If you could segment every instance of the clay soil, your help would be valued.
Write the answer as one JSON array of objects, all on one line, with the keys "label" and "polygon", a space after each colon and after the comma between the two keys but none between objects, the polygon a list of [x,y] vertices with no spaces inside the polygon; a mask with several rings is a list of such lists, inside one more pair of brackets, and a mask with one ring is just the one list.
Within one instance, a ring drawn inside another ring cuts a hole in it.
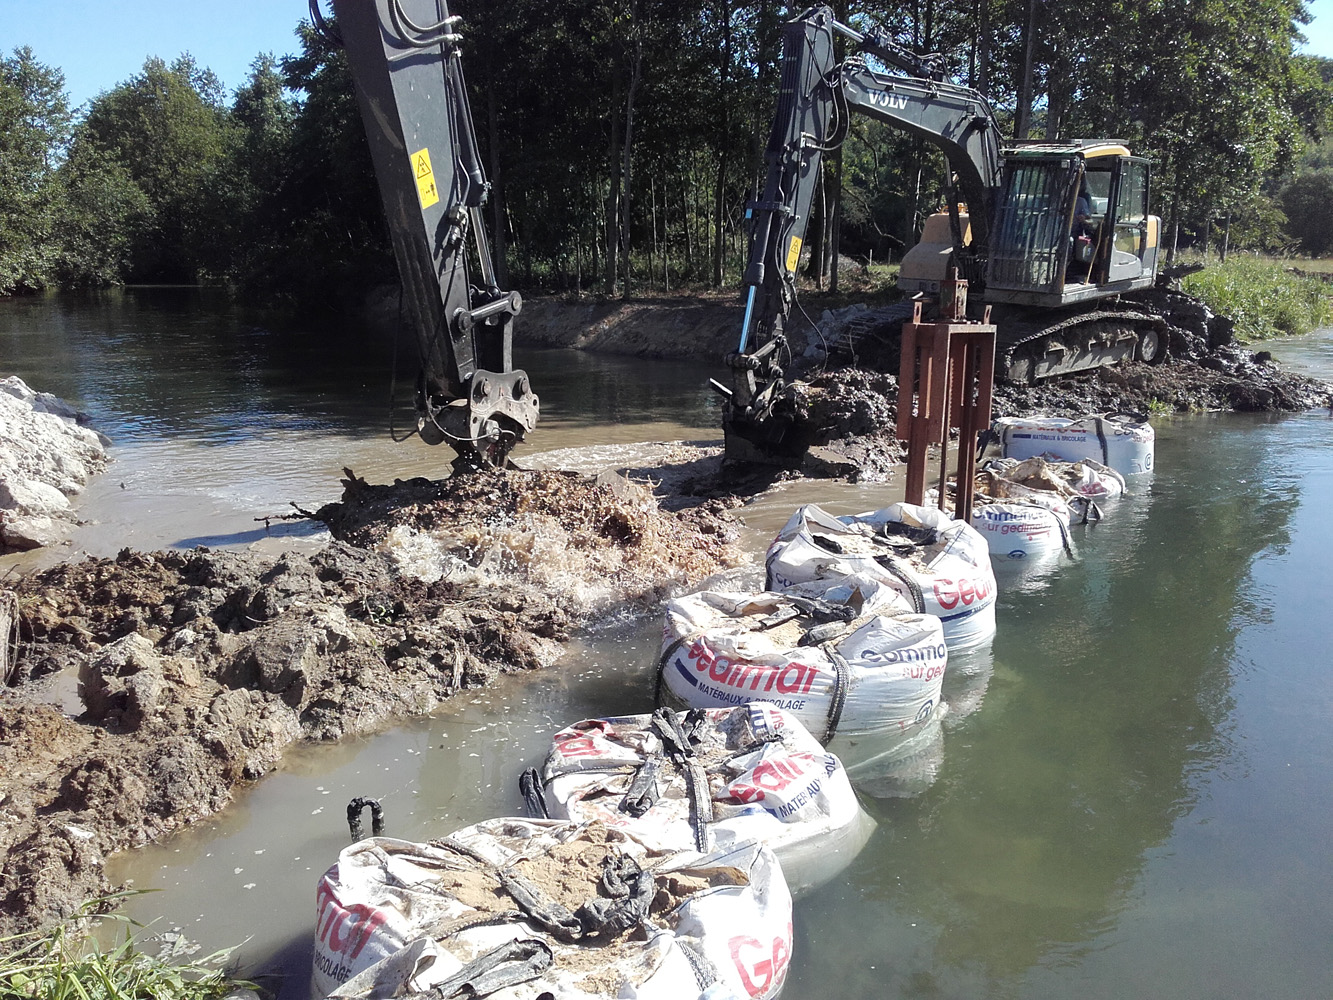
[{"label": "clay soil", "polygon": [[[705,504],[680,514],[663,511],[645,488],[622,480],[605,482],[558,473],[510,472],[376,487],[349,476],[343,501],[318,511],[336,539],[313,555],[289,553],[272,562],[243,552],[206,550],[136,553],[66,564],[16,582],[20,649],[9,685],[0,689],[0,934],[42,926],[109,890],[102,862],[113,851],[148,842],[222,807],[236,788],[275,768],[285,747],[296,740],[327,740],[374,730],[399,717],[431,711],[456,692],[484,685],[498,675],[552,664],[569,633],[606,604],[645,603],[740,561],[731,521]],[[51,704],[53,685],[77,675],[82,712],[72,717]],[[559,553],[561,572],[547,572]]]}]

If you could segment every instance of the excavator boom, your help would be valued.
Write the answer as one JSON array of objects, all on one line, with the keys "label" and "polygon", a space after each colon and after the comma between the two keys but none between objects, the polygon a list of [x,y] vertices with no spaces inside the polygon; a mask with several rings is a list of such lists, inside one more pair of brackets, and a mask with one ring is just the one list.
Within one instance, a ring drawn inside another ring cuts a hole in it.
[{"label": "excavator boom", "polygon": [[[337,31],[348,58],[390,232],[402,288],[403,316],[415,334],[421,367],[416,391],[417,429],[430,444],[447,442],[467,464],[498,466],[537,421],[540,403],[525,372],[512,368],[512,322],[523,306],[520,294],[498,288],[481,213],[489,188],[482,166],[463,77],[456,17],[450,15],[445,0],[333,0]],[[312,17],[320,24],[318,0],[311,0]]]}]

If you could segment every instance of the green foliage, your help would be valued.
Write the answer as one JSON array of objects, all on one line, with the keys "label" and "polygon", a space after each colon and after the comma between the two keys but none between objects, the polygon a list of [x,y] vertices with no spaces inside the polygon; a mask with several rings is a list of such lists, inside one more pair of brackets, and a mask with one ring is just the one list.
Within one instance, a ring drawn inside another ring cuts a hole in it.
[{"label": "green foliage", "polygon": [[1319,280],[1293,274],[1280,262],[1265,260],[1246,253],[1228,257],[1226,264],[1214,263],[1185,278],[1182,283],[1184,290],[1199,297],[1216,313],[1230,317],[1235,323],[1236,336],[1245,342],[1280,335],[1300,335],[1333,324],[1333,307],[1328,294],[1328,286]]},{"label": "green foliage", "polygon": [[[221,88],[212,72],[200,69],[189,55],[182,56],[169,65],[159,58],[148,58],[140,74],[94,99],[71,147],[71,159],[85,164],[97,160],[120,167],[146,200],[147,211],[137,215],[129,232],[118,233],[129,242],[129,266],[126,276],[140,280],[193,281],[202,271],[211,237],[206,224],[212,189],[208,183],[234,141],[233,130],[221,100]],[[126,190],[124,201],[137,201]]]},{"label": "green foliage", "polygon": [[1321,257],[1333,252],[1333,166],[1305,171],[1288,183],[1281,191],[1280,202],[1288,220],[1288,231],[1298,241],[1300,252],[1315,257]]},{"label": "green foliage", "polygon": [[89,918],[90,914],[117,900],[112,899],[89,902],[80,914],[45,933],[0,939],[0,947],[11,949],[0,955],[0,1000],[217,1000],[236,988],[252,988],[252,983],[230,980],[218,966],[227,960],[229,952],[219,952],[186,965],[174,965],[139,952],[127,931],[124,941],[105,951],[87,929],[88,919],[127,921],[122,917]]},{"label": "green foliage", "polygon": [[17,48],[11,57],[0,58],[0,294],[42,288],[51,281],[59,255],[57,240],[60,188],[55,176],[56,161],[68,137],[71,118],[61,72],[36,62],[30,47]]},{"label": "green foliage", "polygon": [[[152,57],[139,74],[95,98],[73,136],[58,73],[17,52],[0,73],[0,289],[39,287],[56,275],[65,283],[103,283],[129,279],[227,281],[253,297],[336,304],[395,276],[387,232],[346,59],[340,50],[303,22],[298,54],[278,60],[261,55],[229,105],[216,78],[186,55],[169,64]],[[746,245],[745,204],[754,194],[780,79],[780,28],[789,11],[759,0],[456,0],[472,106],[493,193],[487,211],[502,284],[600,287],[657,287],[734,281],[742,269]],[[953,77],[986,93],[1004,130],[1025,119],[1032,136],[1121,137],[1154,161],[1153,210],[1188,236],[1229,212],[1232,244],[1281,251],[1295,236],[1307,253],[1324,247],[1323,169],[1333,170],[1333,148],[1315,146],[1299,177],[1282,187],[1288,168],[1329,128],[1333,63],[1293,52],[1307,13],[1302,0],[1190,0],[1094,0],[1042,3],[1031,27],[1028,0],[884,5],[863,0],[839,0],[836,16],[864,30],[877,26],[917,51],[940,51]],[[928,142],[857,115],[840,152],[841,173],[829,167],[805,240],[811,259],[825,261],[834,199],[840,197],[841,254],[860,259],[900,259],[943,194],[950,167]]]}]

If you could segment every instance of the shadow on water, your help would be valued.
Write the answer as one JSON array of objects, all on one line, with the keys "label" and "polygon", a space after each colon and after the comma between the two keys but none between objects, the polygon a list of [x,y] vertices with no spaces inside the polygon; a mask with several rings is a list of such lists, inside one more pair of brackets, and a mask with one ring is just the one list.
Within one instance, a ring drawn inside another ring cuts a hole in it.
[{"label": "shadow on water", "polygon": [[[1081,541],[1081,556],[1043,579],[1041,587],[1000,592],[1002,625],[994,642],[994,673],[981,708],[948,733],[937,782],[917,797],[867,801],[881,827],[838,887],[830,887],[797,914],[803,949],[785,997],[814,997],[837,975],[842,995],[975,996],[1006,992],[998,985],[1057,955],[1076,956],[1116,919],[1141,875],[1147,852],[1169,840],[1174,826],[1197,803],[1197,779],[1237,750],[1229,731],[1231,671],[1238,623],[1262,617],[1242,587],[1257,553],[1288,543],[1287,525],[1300,500],[1300,469],[1273,466],[1261,439],[1232,422],[1202,418],[1179,425],[1159,441],[1159,466],[1171,471],[1119,505]],[[820,950],[818,941],[839,941],[838,949]]]},{"label": "shadow on water", "polygon": [[307,538],[327,532],[326,527],[322,523],[311,520],[301,520],[289,522],[281,522],[247,531],[213,535],[203,535],[179,539],[169,544],[173,548],[194,548],[199,546],[214,547],[237,545],[245,545],[269,539],[290,538]]}]

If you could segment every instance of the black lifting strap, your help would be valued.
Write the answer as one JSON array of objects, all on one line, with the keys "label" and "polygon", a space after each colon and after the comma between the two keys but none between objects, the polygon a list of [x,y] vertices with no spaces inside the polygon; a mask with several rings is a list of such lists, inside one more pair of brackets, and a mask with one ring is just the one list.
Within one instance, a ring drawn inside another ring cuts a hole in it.
[{"label": "black lifting strap", "polygon": [[891,553],[885,552],[875,557],[874,561],[901,581],[906,586],[913,604],[913,609],[917,614],[925,613],[925,601],[920,585],[898,557]]},{"label": "black lifting strap", "polygon": [[575,914],[583,928],[584,937],[614,938],[646,921],[657,888],[652,872],[643,871],[632,857],[622,854],[608,854],[603,860],[603,872],[598,884],[605,895],[591,899],[581,905]]},{"label": "black lifting strap", "polygon": [[544,783],[540,774],[536,768],[530,766],[519,775],[519,789],[524,800],[528,815],[533,818],[550,819],[549,809],[544,795]]},{"label": "black lifting strap", "polygon": [[672,657],[682,645],[697,638],[703,634],[702,632],[694,632],[678,637],[667,647],[659,658],[654,689],[654,704],[660,707],[662,703],[662,692],[665,682],[665,670]]},{"label": "black lifting strap", "polygon": [[346,814],[350,833],[353,843],[362,840],[365,836],[362,821],[363,811],[368,805],[371,811],[372,823],[372,836],[381,836],[384,829],[383,809],[379,800],[362,797],[358,797],[351,800],[348,805]]},{"label": "black lifting strap", "polygon": [[612,939],[646,920],[656,889],[653,873],[643,870],[633,858],[616,852],[605,856],[599,884],[604,895],[586,901],[573,913],[528,879],[507,868],[496,869],[494,873],[499,880],[502,888],[514,901],[525,919],[564,943],[575,943],[588,938]]},{"label": "black lifting strap", "polygon": [[708,852],[711,839],[709,828],[714,819],[712,798],[706,771],[696,758],[696,746],[701,740],[700,731],[707,723],[707,714],[701,709],[693,709],[684,715],[683,723],[676,713],[667,708],[658,708],[649,721],[649,729],[662,740],[665,754],[682,772],[685,778],[690,805],[690,823],[695,835],[696,849],[704,853]]},{"label": "black lifting strap", "polygon": [[824,651],[835,669],[835,680],[829,708],[827,728],[822,742],[826,744],[833,739],[837,731],[845,704],[850,678],[850,666],[845,658],[829,643],[824,647]]},{"label": "black lifting strap", "polygon": [[485,997],[504,989],[538,978],[553,962],[553,953],[546,943],[538,939],[520,938],[506,943],[472,961],[452,976],[426,991],[407,995],[401,1000],[449,1000],[460,997],[477,998]]},{"label": "black lifting strap", "polygon": [[641,817],[650,810],[660,797],[661,791],[657,780],[660,769],[664,762],[662,757],[655,755],[648,757],[633,775],[619,809],[635,818]]}]

